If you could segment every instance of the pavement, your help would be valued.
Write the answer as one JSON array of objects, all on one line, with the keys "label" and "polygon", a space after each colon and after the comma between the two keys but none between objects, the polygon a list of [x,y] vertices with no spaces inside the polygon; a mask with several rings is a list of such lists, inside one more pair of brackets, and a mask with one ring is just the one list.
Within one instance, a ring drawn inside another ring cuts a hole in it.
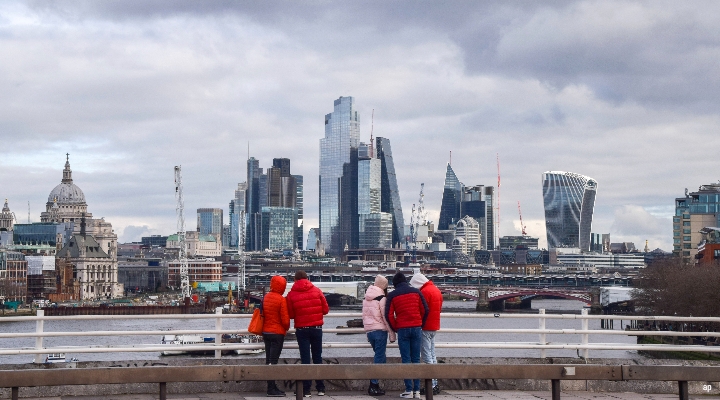
[{"label": "pavement", "polygon": [[[537,399],[550,400],[552,397],[549,391],[545,392],[529,391],[513,391],[493,390],[489,391],[471,390],[444,390],[441,394],[433,396],[433,400],[476,400],[480,399],[495,400],[532,400]],[[564,391],[561,396],[561,400],[609,400],[614,399],[637,400],[655,400],[678,399],[678,394],[650,394],[607,392]],[[184,394],[168,394],[166,398],[174,400],[268,400],[264,393],[206,393]],[[151,400],[159,399],[157,394],[130,394],[128,395],[85,396],[73,396],[30,398],[23,398],[23,400]],[[400,391],[396,392],[387,392],[386,396],[373,397],[361,392],[328,392],[326,396],[320,397],[315,394],[309,399],[321,400],[384,400],[399,399]],[[690,395],[689,399],[700,399],[705,400],[720,399],[720,395]],[[294,400],[293,392],[288,392],[285,398],[287,400]]]}]

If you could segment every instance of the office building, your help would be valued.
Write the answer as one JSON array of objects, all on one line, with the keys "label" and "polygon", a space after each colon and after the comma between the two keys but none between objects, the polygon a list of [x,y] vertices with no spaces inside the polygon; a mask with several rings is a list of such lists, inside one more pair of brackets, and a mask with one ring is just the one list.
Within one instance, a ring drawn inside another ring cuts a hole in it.
[{"label": "office building", "polygon": [[325,116],[325,137],[320,140],[320,166],[319,170],[320,184],[319,194],[320,240],[331,254],[337,255],[341,254],[347,238],[340,235],[340,204],[341,200],[339,182],[345,172],[344,165],[351,162],[351,148],[358,148],[360,133],[360,117],[354,106],[354,99],[350,97],[341,97],[334,101],[334,111]]},{"label": "office building", "polygon": [[197,231],[202,235],[218,235],[222,239],[223,229],[223,210],[219,208],[199,208],[197,211]]},{"label": "office building", "polygon": [[304,217],[304,190],[303,188],[304,184],[303,175],[291,175],[294,177],[296,186],[296,192],[295,207],[297,211],[296,245],[297,249],[302,250],[303,248]]},{"label": "office building", "polygon": [[[218,234],[203,235],[196,231],[187,231],[185,237],[186,248],[188,257],[196,258],[215,257],[219,257],[222,253],[222,245]],[[166,246],[167,249],[180,249],[178,234],[168,235]]]},{"label": "office building", "polygon": [[148,237],[141,237],[141,242],[143,247],[149,248],[156,247],[166,247],[168,236],[158,235],[152,235]]},{"label": "office building", "polygon": [[259,161],[253,157],[250,157],[247,162],[247,185],[245,210],[246,212],[246,229],[245,234],[246,250],[251,251],[260,249],[261,245],[260,240],[260,199],[260,178],[263,174],[263,170],[259,166]]},{"label": "office building", "polygon": [[491,250],[495,248],[494,187],[490,186],[478,185],[467,187],[460,182],[450,164],[448,162],[446,170],[446,175],[443,193],[438,230],[449,230],[462,218],[466,216],[472,217],[479,224],[481,237],[480,248],[484,250]]},{"label": "office building", "polygon": [[535,238],[527,236],[503,236],[499,238],[499,249],[538,249],[539,238]]},{"label": "office building", "polygon": [[229,224],[230,230],[228,247],[232,248],[245,247],[245,242],[241,243],[241,238],[243,235],[245,228],[245,210],[247,186],[247,182],[238,183],[234,198],[229,202]]},{"label": "office building", "polygon": [[453,242],[453,250],[456,250],[468,255],[473,255],[476,250],[480,250],[480,243],[481,239],[479,223],[473,218],[468,216],[465,216],[455,223],[455,238]]},{"label": "office building", "polygon": [[400,247],[405,242],[404,233],[404,218],[401,204],[390,140],[382,137],[375,138],[376,150],[376,154],[381,163],[381,212],[391,214],[393,218],[392,225],[392,247]]},{"label": "office building", "polygon": [[582,251],[590,251],[592,218],[597,188],[597,182],[589,177],[569,172],[553,171],[543,173],[542,180],[543,196],[548,248],[578,248]]},{"label": "office building", "polygon": [[261,213],[262,228],[261,233],[261,240],[263,249],[276,250],[293,250],[296,246],[297,235],[295,231],[297,228],[297,209],[288,207],[263,207]]},{"label": "office building", "polygon": [[673,255],[681,256],[688,261],[693,260],[698,252],[698,244],[703,240],[701,230],[705,227],[720,227],[720,183],[715,183],[700,186],[697,192],[688,193],[686,188],[684,197],[675,199],[675,214],[673,218]]}]

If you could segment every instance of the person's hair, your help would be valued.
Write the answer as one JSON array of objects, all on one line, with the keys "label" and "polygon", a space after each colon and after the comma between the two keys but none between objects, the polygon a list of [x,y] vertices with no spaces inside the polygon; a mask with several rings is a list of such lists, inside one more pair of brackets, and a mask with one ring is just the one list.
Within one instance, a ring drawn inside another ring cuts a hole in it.
[{"label": "person's hair", "polygon": [[302,270],[299,270],[295,273],[294,280],[297,281],[301,279],[308,279],[308,276],[306,272]]}]

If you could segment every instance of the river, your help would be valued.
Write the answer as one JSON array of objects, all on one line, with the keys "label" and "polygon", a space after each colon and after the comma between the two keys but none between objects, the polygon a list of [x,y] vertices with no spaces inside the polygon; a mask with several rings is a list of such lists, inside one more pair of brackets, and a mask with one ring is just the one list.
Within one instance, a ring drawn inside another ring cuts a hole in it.
[{"label": "river", "polygon": [[[46,321],[44,325],[45,331],[128,330],[210,329],[214,329],[215,319],[197,320],[166,320],[125,319],[115,320],[90,321],[86,320]],[[115,345],[158,344],[161,336],[100,337],[78,337],[44,338],[45,347],[60,346]],[[480,328],[537,329],[539,322],[535,319],[480,319],[444,318],[441,323],[443,328]],[[541,351],[530,349],[488,349],[440,348],[436,350],[437,357],[538,357]],[[476,334],[437,333],[436,343],[457,341],[468,342],[533,342],[538,340],[538,335]],[[67,352],[67,358],[75,357],[83,361],[155,360],[166,358],[156,353],[77,353]],[[583,308],[583,302],[573,300],[554,300],[545,299],[532,301],[532,309],[561,310],[576,313]],[[368,349],[323,349],[324,357],[372,357],[372,350]],[[590,350],[590,358],[622,358],[637,359],[644,358],[635,351],[608,351]],[[621,335],[590,335],[590,343],[614,343],[635,344],[635,338]],[[0,319],[3,332],[31,332],[35,330],[35,322],[4,322]],[[323,339],[329,342],[366,342],[365,334],[341,335],[326,332]],[[34,347],[34,338],[0,339],[0,348]],[[579,320],[549,320],[545,321],[547,329],[581,329]],[[0,356],[0,364],[19,364],[32,362],[33,355]],[[468,312],[474,312],[475,302],[445,301],[444,306],[454,311],[466,308]],[[580,335],[547,335],[549,342],[580,343]],[[248,319],[236,320],[224,320],[223,329],[241,329],[247,327]],[[547,350],[547,357],[577,357],[576,350]],[[327,328],[345,325],[348,318],[326,317],[325,324]],[[299,358],[298,349],[284,349],[281,357]],[[589,329],[600,329],[600,320],[589,320]],[[399,357],[398,348],[388,349],[388,357]],[[264,358],[264,353],[256,355],[230,356],[239,358],[256,357]]]}]

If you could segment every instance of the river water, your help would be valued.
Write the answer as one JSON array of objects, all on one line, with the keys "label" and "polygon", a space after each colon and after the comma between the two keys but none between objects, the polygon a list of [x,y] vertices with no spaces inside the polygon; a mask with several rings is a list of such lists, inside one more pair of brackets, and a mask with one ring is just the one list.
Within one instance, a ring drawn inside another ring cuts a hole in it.
[{"label": "river water", "polygon": [[[126,319],[93,321],[85,320],[45,321],[44,331],[136,330],[203,329],[214,329],[215,319],[193,320],[164,320]],[[45,347],[66,346],[159,344],[161,336],[78,337],[44,338]],[[538,319],[478,318],[445,318],[441,322],[443,328],[475,328],[538,329]],[[435,351],[438,357],[538,357],[541,351],[532,349],[489,349],[439,348]],[[538,335],[506,334],[473,334],[437,333],[436,342],[538,342]],[[67,358],[75,357],[82,361],[162,360],[166,358],[156,353],[77,353],[67,352]],[[532,301],[532,308],[575,313],[582,309],[584,303],[573,300],[554,300],[544,299]],[[372,357],[371,348],[353,349],[337,349],[327,348],[323,350],[324,357]],[[633,351],[608,351],[590,350],[590,358],[623,358],[638,359],[644,357]],[[622,335],[590,335],[590,343],[616,343],[635,344],[635,338]],[[3,332],[34,332],[36,322],[3,322],[0,317],[0,326]],[[324,342],[367,342],[364,334],[340,335],[325,332]],[[547,319],[546,329],[581,329],[579,320],[555,320]],[[0,339],[0,348],[34,347],[34,338]],[[464,310],[474,312],[475,302],[445,301],[443,306],[453,311]],[[33,362],[33,355],[0,356],[0,364],[17,364]],[[547,335],[548,342],[567,343],[581,343],[580,335]],[[248,319],[223,321],[223,329],[243,329],[247,327]],[[546,350],[547,357],[577,357],[576,350]],[[325,317],[325,328],[332,328],[346,324],[348,318]],[[300,357],[297,349],[285,349],[281,356],[285,358]],[[589,320],[589,329],[600,329],[600,320]],[[398,348],[388,348],[388,357],[399,357]],[[256,355],[228,356],[239,358],[264,358],[264,353]]]}]

